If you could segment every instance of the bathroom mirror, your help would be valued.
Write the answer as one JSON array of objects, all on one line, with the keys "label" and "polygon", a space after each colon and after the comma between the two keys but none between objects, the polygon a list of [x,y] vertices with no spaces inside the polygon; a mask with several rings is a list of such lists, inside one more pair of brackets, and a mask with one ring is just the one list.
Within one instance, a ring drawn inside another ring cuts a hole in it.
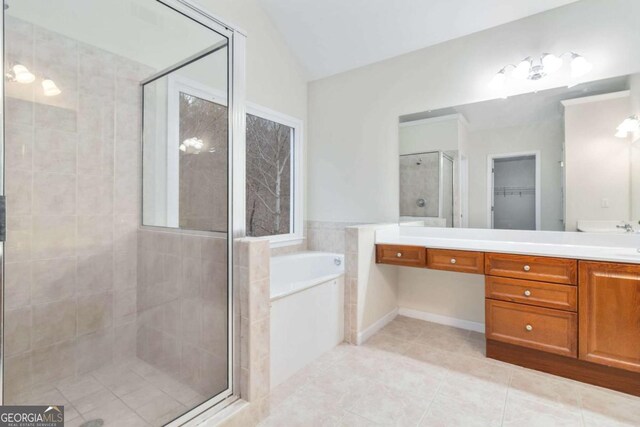
[{"label": "bathroom mirror", "polygon": [[400,221],[402,225],[532,230],[625,232],[624,223],[637,225],[640,218],[640,134],[635,116],[640,110],[640,74],[632,74],[510,96],[506,97],[401,116],[399,127],[399,183]]}]

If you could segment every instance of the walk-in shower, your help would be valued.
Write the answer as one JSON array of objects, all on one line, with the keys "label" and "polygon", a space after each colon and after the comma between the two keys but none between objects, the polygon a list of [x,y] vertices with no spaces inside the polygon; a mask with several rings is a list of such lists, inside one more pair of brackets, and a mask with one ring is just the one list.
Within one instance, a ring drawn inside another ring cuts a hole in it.
[{"label": "walk-in shower", "polygon": [[2,383],[4,404],[64,405],[67,426],[101,419],[106,426],[179,424],[233,395],[232,250],[233,225],[232,166],[235,119],[234,89],[241,83],[234,79],[234,46],[239,36],[234,30],[182,0],[62,0],[53,2],[19,0],[4,10],[4,163],[7,236],[4,245]]},{"label": "walk-in shower", "polygon": [[429,223],[431,225],[454,227],[455,163],[458,155],[456,151],[447,152],[439,151],[426,152],[405,154],[400,155],[399,165],[400,187],[400,216],[408,221],[432,218],[439,219],[441,222]]}]

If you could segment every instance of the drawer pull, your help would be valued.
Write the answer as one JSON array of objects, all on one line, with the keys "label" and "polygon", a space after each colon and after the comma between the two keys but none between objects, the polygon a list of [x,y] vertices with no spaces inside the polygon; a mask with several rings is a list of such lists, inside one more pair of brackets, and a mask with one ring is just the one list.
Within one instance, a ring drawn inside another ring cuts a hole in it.
[{"label": "drawer pull", "polygon": [[531,291],[529,290],[525,290],[524,293],[525,296],[527,297],[531,296]]},{"label": "drawer pull", "polygon": [[399,252],[395,255],[399,258],[403,257],[402,256],[402,253],[400,252]]},{"label": "drawer pull", "polygon": [[455,258],[451,258],[450,262],[452,263],[450,264],[456,264],[456,262],[457,262]]},{"label": "drawer pull", "polygon": [[533,329],[532,325],[528,324],[525,327],[526,331],[530,331],[529,332],[533,330]]},{"label": "drawer pull", "polygon": [[531,269],[529,265],[526,265],[523,267],[524,271],[528,271],[527,272],[531,270],[529,269]]}]

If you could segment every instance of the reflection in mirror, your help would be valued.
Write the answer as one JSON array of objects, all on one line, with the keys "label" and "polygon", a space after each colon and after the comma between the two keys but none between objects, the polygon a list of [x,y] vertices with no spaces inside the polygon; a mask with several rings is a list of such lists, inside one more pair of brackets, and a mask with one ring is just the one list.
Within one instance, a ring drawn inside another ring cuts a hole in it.
[{"label": "reflection in mirror", "polygon": [[143,224],[147,225],[204,231],[227,232],[227,203],[228,123],[226,85],[226,64],[227,52],[226,41],[212,48],[196,60],[167,72],[143,85],[144,109],[143,144]]},{"label": "reflection in mirror", "polygon": [[624,232],[624,224],[638,225],[640,218],[640,134],[635,116],[640,107],[640,73],[493,100],[401,116],[399,136],[400,212],[402,225],[532,230]]}]

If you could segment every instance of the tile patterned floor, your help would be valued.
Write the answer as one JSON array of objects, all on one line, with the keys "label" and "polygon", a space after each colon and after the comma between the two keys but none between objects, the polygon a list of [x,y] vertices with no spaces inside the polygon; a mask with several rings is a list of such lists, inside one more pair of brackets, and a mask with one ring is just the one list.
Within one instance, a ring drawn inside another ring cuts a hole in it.
[{"label": "tile patterned floor", "polygon": [[588,385],[484,358],[484,335],[404,317],[398,317],[362,346],[340,345],[273,391],[271,399],[271,415],[261,423],[260,427],[365,426],[490,426],[589,427],[640,426],[640,398]]},{"label": "tile patterned floor", "polygon": [[105,421],[105,426],[124,427],[151,426],[161,426],[184,412],[206,398],[140,359],[133,359],[99,369],[79,378],[65,380],[54,386],[41,387],[15,399],[17,403],[40,404],[63,404],[65,408],[65,427],[76,427],[89,420],[100,418]]}]

